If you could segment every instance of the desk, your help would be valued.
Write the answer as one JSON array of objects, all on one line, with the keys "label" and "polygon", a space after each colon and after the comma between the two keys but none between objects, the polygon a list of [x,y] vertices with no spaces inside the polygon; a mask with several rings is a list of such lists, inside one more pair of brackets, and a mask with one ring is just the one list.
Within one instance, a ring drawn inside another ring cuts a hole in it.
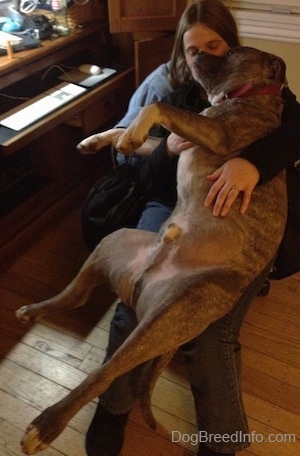
[{"label": "desk", "polygon": [[[134,70],[132,68],[120,71],[106,82],[94,88],[89,90],[82,95],[66,105],[27,127],[8,139],[1,141],[0,146],[4,154],[10,154],[25,146],[62,123],[66,123],[72,125],[82,128],[82,133],[84,137],[90,134],[102,125],[110,122],[119,113],[121,114],[127,103],[129,94],[128,89],[133,87],[133,78]],[[4,113],[0,119],[6,116]]]},{"label": "desk", "polygon": [[[5,154],[10,154],[62,123],[75,116],[81,117],[83,134],[87,135],[103,124],[108,122],[114,114],[120,112],[120,106],[124,107],[124,103],[128,101],[129,91],[133,89],[132,75],[133,69],[118,71],[116,76],[70,103],[20,132],[12,138],[1,142],[0,147]],[[69,58],[74,58],[87,50],[93,63],[98,62],[101,66],[105,65],[107,48],[105,28],[98,23],[79,30],[75,30],[71,36],[58,38],[52,41],[48,40],[42,42],[42,47],[32,50],[15,53],[13,61],[7,56],[0,56],[0,91],[16,83],[20,84],[22,80],[37,72],[41,71]],[[3,113],[0,119],[6,116]],[[118,89],[120,93],[116,96]]]},{"label": "desk", "polygon": [[[78,98],[23,130],[1,144],[0,148],[2,156],[8,158],[25,151],[29,154],[34,172],[46,180],[46,184],[28,197],[19,205],[0,218],[0,267],[4,268],[8,261],[31,242],[41,230],[57,217],[61,216],[72,203],[85,197],[91,184],[96,179],[96,175],[105,172],[109,165],[104,159],[102,153],[91,156],[80,156],[75,147],[82,138],[112,124],[122,116],[134,87],[134,68],[120,70],[107,81],[89,90]],[[51,41],[43,41],[41,48],[15,53],[12,61],[6,56],[0,56],[0,92],[6,91],[15,83],[19,88],[22,80],[55,64],[74,58],[75,65],[88,62],[78,62],[78,56],[88,55],[91,63],[97,63],[102,66],[111,66],[104,57],[108,48],[106,27],[91,23],[89,27],[76,31],[72,35]]]}]

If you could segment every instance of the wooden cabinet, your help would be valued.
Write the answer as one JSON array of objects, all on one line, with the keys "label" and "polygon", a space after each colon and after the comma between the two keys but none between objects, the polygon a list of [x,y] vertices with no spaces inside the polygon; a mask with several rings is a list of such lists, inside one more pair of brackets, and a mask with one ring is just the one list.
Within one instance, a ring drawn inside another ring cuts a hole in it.
[{"label": "wooden cabinet", "polygon": [[152,39],[138,40],[134,40],[134,51],[135,73],[135,77],[136,87],[138,87],[148,74],[156,68],[163,62],[167,62],[170,58],[174,40],[174,34],[167,34],[169,35],[157,37]]},{"label": "wooden cabinet", "polygon": [[111,33],[137,32],[146,31],[174,30],[182,13],[186,6],[186,0],[108,0],[110,29]]},{"label": "wooden cabinet", "polygon": [[[123,56],[135,66],[135,75],[136,87],[143,81],[146,76],[160,64],[169,60],[174,40],[174,33],[181,15],[191,0],[108,0],[109,22],[110,33],[115,34],[114,39],[120,49]],[[132,47],[130,45],[127,35],[131,33]],[[129,47],[131,53],[128,54]]]}]

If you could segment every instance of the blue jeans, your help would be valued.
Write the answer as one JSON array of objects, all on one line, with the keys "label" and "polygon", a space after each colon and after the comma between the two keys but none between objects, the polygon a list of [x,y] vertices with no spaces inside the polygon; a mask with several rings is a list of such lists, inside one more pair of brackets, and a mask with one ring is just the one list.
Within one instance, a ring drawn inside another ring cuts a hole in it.
[{"label": "blue jeans", "polygon": [[[241,380],[241,349],[239,341],[240,328],[251,303],[260,290],[270,271],[270,264],[248,288],[242,297],[236,304],[231,312],[219,320],[213,323],[198,337],[181,347],[184,354],[189,374],[190,383],[195,405],[198,429],[205,438],[205,433],[212,435],[217,434],[221,435],[228,434],[234,436],[233,441],[229,442],[210,441],[207,445],[216,451],[227,453],[243,449],[250,445],[247,439],[248,427],[242,399]],[[115,380],[110,387],[100,398],[101,403],[108,412],[115,414],[122,414],[128,412],[139,397],[143,378],[146,374],[150,363],[145,363]],[[137,325],[135,313],[132,309],[119,302],[112,322],[107,356],[109,359]],[[138,228],[150,230],[156,232],[171,213],[172,208],[156,202],[149,202],[138,224]],[[242,437],[236,439],[237,435]]]}]

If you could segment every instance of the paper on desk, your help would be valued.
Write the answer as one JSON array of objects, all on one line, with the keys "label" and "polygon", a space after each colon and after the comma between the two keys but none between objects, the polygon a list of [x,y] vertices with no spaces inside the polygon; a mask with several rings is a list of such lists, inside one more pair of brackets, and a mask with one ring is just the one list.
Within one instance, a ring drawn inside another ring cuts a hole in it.
[{"label": "paper on desk", "polygon": [[0,46],[6,48],[7,46],[7,42],[10,42],[11,45],[15,45],[19,44],[22,40],[22,38],[11,34],[6,32],[0,31]]}]

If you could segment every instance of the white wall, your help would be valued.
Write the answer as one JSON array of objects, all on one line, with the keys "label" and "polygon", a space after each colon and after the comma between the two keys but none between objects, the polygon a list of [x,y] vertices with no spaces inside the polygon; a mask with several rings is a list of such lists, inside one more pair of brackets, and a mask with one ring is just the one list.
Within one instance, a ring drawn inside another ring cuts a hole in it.
[{"label": "white wall", "polygon": [[260,49],[264,51],[272,53],[284,59],[287,66],[287,78],[289,86],[292,91],[297,97],[297,98],[300,103],[300,43],[293,43],[273,41],[250,38],[241,38],[241,44],[244,45],[249,46]]}]

